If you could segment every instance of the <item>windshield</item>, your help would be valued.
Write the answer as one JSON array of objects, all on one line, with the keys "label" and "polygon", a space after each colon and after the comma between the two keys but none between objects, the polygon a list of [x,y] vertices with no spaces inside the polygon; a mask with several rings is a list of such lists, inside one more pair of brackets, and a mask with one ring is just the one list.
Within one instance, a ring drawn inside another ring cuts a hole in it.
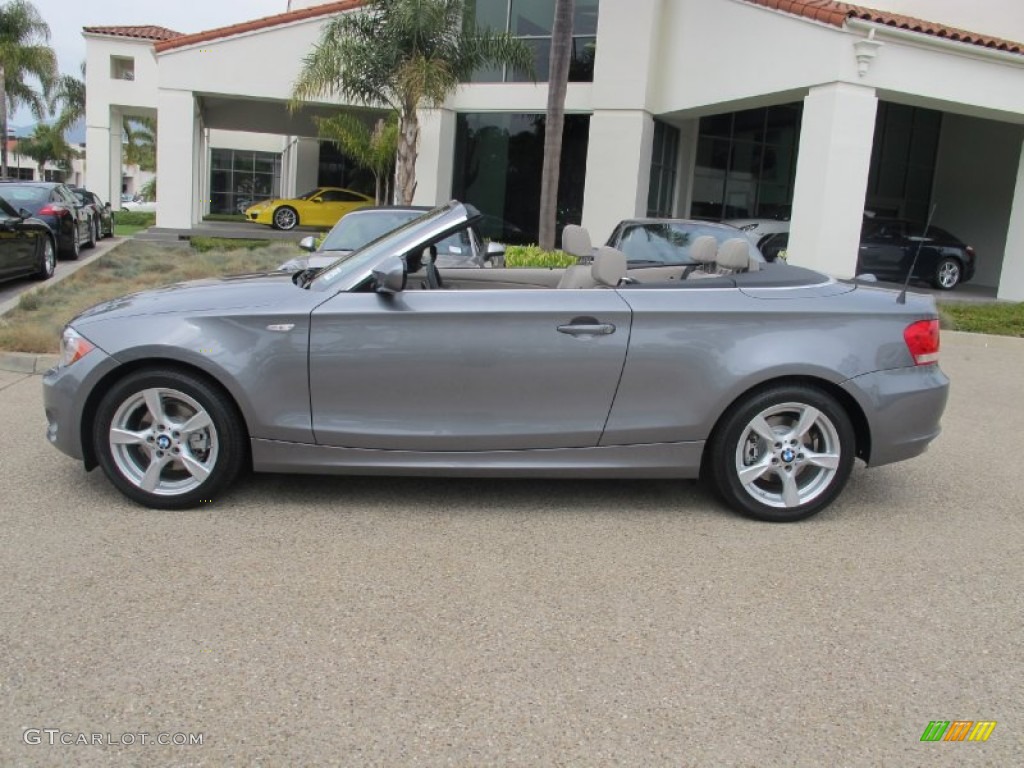
[{"label": "windshield", "polygon": [[690,255],[690,249],[697,238],[704,236],[714,237],[719,245],[730,239],[741,239],[748,243],[751,255],[759,261],[763,261],[763,257],[741,231],[731,227],[705,225],[694,222],[648,222],[626,225],[621,234],[617,248],[625,253],[629,262],[680,265],[696,264]]},{"label": "windshield", "polygon": [[356,250],[410,221],[423,215],[426,211],[404,210],[375,210],[370,212],[355,212],[343,217],[329,233],[320,247],[322,251]]},{"label": "windshield", "polygon": [[0,196],[2,196],[10,203],[16,207],[27,203],[32,204],[44,203],[49,200],[50,190],[44,187],[12,185],[2,185],[0,188]]},{"label": "windshield", "polygon": [[407,249],[421,240],[429,240],[431,230],[448,214],[453,210],[454,204],[450,203],[429,211],[378,237],[361,248],[340,257],[316,276],[311,285],[319,289],[325,288],[372,266],[386,255],[404,256]]}]

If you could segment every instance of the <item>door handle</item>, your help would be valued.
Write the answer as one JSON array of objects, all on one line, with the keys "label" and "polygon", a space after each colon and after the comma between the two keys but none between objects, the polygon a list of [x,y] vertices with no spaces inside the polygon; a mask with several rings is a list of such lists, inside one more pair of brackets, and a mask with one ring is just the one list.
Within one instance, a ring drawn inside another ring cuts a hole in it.
[{"label": "door handle", "polygon": [[588,323],[574,323],[557,326],[557,330],[561,333],[573,336],[596,336],[609,335],[614,333],[616,329],[615,325],[607,323],[586,322]]}]

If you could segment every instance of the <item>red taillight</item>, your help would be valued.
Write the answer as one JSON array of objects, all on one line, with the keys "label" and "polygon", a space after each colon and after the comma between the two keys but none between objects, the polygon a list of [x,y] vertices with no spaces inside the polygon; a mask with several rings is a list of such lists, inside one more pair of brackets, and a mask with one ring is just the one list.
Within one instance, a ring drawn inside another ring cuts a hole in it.
[{"label": "red taillight", "polygon": [[65,212],[66,208],[64,206],[58,205],[48,204],[39,211],[38,215],[60,215]]},{"label": "red taillight", "polygon": [[904,339],[916,365],[924,365],[938,363],[940,343],[939,319],[917,321],[908,326],[904,332]]}]

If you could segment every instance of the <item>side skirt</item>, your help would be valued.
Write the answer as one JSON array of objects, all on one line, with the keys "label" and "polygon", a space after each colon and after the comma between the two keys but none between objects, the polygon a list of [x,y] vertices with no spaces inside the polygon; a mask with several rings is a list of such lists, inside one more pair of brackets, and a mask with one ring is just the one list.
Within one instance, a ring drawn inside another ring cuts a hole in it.
[{"label": "side skirt", "polygon": [[669,478],[692,479],[698,477],[704,441],[604,447],[470,452],[425,452],[342,448],[259,439],[251,439],[253,468],[258,472],[325,474],[475,477],[629,478]]}]

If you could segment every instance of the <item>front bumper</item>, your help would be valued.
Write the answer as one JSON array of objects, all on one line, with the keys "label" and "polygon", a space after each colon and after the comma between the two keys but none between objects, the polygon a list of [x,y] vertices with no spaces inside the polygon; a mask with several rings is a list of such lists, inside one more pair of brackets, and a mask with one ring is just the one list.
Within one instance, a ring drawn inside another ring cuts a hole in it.
[{"label": "front bumper", "polygon": [[869,466],[880,466],[919,456],[941,432],[940,422],[948,397],[949,381],[937,364],[879,371],[850,379],[841,386],[859,402],[867,419],[871,438]]},{"label": "front bumper", "polygon": [[79,460],[84,460],[82,424],[88,398],[100,380],[120,365],[117,361],[97,348],[70,366],[50,369],[43,377],[43,402],[48,425],[46,435],[49,442],[66,455]]}]

